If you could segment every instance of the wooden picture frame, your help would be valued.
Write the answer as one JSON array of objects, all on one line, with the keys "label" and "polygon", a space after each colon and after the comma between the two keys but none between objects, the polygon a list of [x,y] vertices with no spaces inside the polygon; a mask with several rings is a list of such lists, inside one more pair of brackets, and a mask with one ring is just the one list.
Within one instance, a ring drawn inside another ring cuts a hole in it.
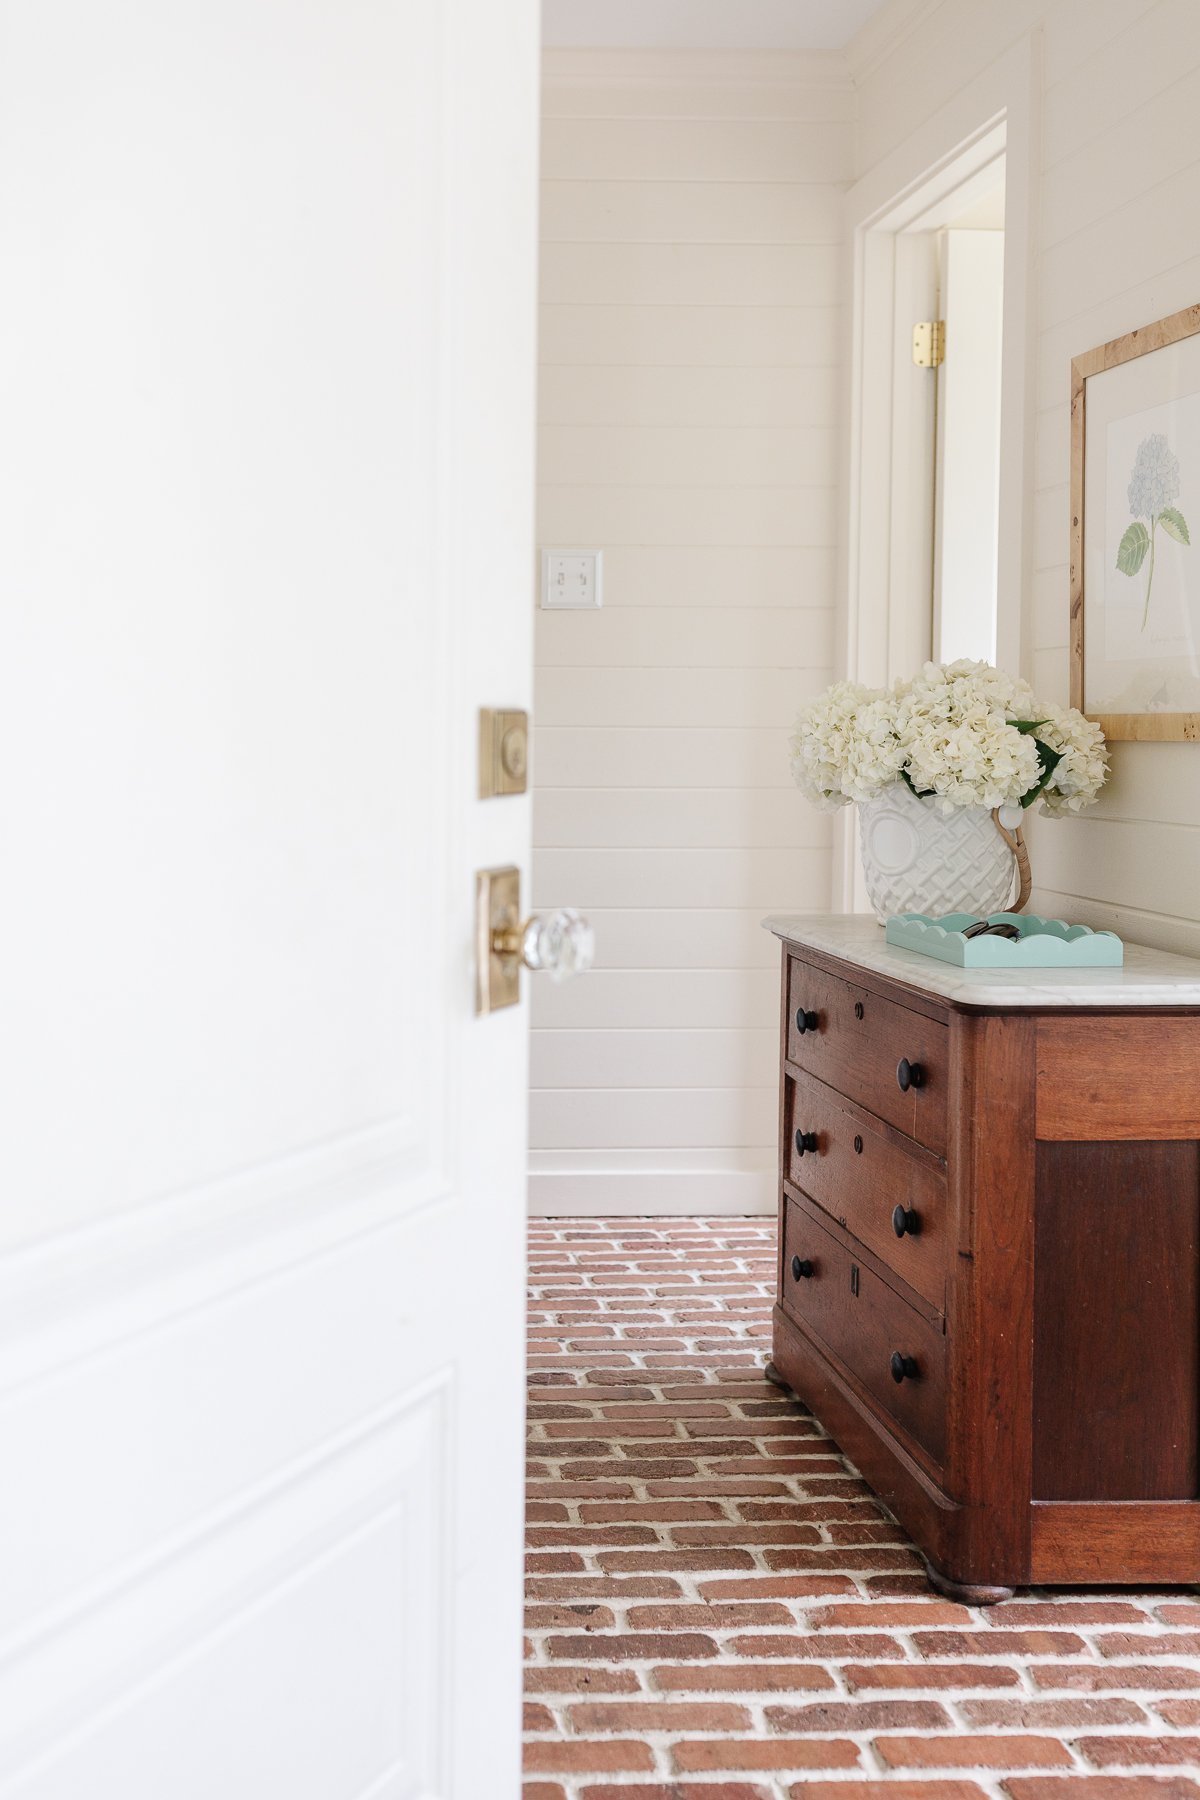
[{"label": "wooden picture frame", "polygon": [[[1088,708],[1085,688],[1085,638],[1089,614],[1085,584],[1086,544],[1085,496],[1087,480],[1087,393],[1089,379],[1178,344],[1200,333],[1200,305],[1193,305],[1143,328],[1129,332],[1073,359],[1071,366],[1070,581],[1070,672],[1071,704],[1097,721],[1110,741],[1200,741],[1200,711],[1147,710],[1115,712]],[[1176,508],[1164,508],[1157,520],[1150,514],[1151,534],[1136,522],[1128,528],[1126,535],[1141,530],[1143,542],[1133,541],[1132,555],[1150,545],[1150,579],[1153,575],[1153,533],[1165,514],[1184,524]],[[1176,525],[1166,527],[1176,542],[1190,544],[1190,536],[1180,536]],[[1200,513],[1197,517],[1197,573],[1200,577]],[[1103,600],[1090,609],[1095,616]],[[1137,573],[1142,563],[1139,558],[1132,572]],[[1120,572],[1130,573],[1118,559]]]}]

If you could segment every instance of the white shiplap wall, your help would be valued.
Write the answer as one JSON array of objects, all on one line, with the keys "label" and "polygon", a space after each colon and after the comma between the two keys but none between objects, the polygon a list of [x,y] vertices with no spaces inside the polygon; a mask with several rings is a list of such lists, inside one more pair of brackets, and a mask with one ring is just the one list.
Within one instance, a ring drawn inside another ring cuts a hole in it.
[{"label": "white shiplap wall", "polygon": [[[1026,480],[1032,520],[1032,579],[1023,662],[1038,691],[1055,700],[1068,698],[1068,560],[1069,364],[1076,353],[1200,300],[1200,7],[1195,0],[954,0],[914,9],[912,0],[895,0],[860,43],[856,173],[866,173],[1016,41],[1032,33],[1040,96],[1040,143],[1035,146],[1034,204],[1036,259],[1030,340],[1035,358],[1035,445]],[[1099,806],[1077,820],[1034,822],[1035,908],[1118,929],[1131,938],[1200,953],[1200,745],[1114,745],[1112,782]]]},{"label": "white shiplap wall", "polygon": [[741,1211],[774,1206],[777,957],[758,921],[767,910],[825,906],[830,882],[830,827],[790,787],[785,740],[796,705],[831,679],[834,646],[841,289],[841,195],[852,173],[853,95],[840,57],[580,52],[549,55],[544,89],[539,544],[600,546],[606,555],[603,611],[537,615],[534,904],[584,907],[598,928],[597,970],[564,988],[533,983],[531,1205],[540,1211]]}]

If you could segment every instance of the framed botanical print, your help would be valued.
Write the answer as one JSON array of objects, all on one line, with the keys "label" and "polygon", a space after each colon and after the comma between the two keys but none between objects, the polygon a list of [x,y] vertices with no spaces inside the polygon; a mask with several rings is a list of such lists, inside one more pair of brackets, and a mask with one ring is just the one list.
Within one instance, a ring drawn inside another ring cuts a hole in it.
[{"label": "framed botanical print", "polygon": [[1199,304],[1098,347],[1072,361],[1070,599],[1072,704],[1099,722],[1109,740],[1200,740],[1200,309]]}]

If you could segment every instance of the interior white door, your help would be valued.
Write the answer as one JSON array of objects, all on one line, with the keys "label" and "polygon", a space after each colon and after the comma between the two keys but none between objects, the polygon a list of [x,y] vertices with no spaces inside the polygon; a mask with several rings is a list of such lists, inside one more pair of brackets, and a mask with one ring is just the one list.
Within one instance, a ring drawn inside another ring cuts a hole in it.
[{"label": "interior white door", "polygon": [[501,1800],[518,1793],[520,1402],[526,1083],[525,1009],[473,1017],[473,869],[528,858],[527,800],[476,800],[476,708],[529,705],[538,20],[535,0],[2,0],[0,74],[0,552],[6,621],[0,667],[3,1181],[0,1246],[0,1790],[18,1800]]},{"label": "interior white door", "polygon": [[940,234],[942,311],[946,324],[947,359],[938,374],[934,616],[935,656],[946,662],[965,657],[996,662],[1003,297],[1004,232],[996,229],[950,229]]}]

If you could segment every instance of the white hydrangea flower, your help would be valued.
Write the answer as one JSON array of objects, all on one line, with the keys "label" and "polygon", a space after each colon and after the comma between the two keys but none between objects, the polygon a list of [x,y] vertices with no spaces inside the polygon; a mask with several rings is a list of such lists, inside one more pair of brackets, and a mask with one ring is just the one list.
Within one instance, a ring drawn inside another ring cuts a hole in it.
[{"label": "white hydrangea flower", "polygon": [[1079,812],[1095,801],[1109,771],[1108,753],[1101,728],[1073,708],[1052,708],[1047,708],[1046,721],[1039,734],[1048,746],[1063,753],[1041,797],[1041,809],[1052,817]]},{"label": "white hydrangea flower", "polygon": [[1102,732],[1075,710],[1043,706],[1028,684],[982,663],[964,659],[945,666],[927,662],[914,678],[888,692],[841,681],[801,710],[791,742],[793,779],[811,801],[825,810],[872,799],[899,780],[907,780],[916,792],[930,795],[943,813],[961,807],[1017,804],[1031,798],[1045,772],[1039,744],[1062,755],[1039,797],[1044,810],[1053,814],[1078,811],[1095,799],[1108,771]]},{"label": "white hydrangea flower", "polygon": [[880,692],[856,683],[837,682],[821,696],[801,709],[791,741],[793,779],[808,799],[823,810],[833,810],[850,802],[851,796],[843,784],[854,741],[854,720],[859,707],[865,702],[881,697]]},{"label": "white hydrangea flower", "polygon": [[1136,519],[1153,520],[1166,507],[1172,505],[1180,493],[1180,467],[1178,458],[1170,449],[1164,433],[1152,433],[1138,445],[1127,494],[1130,513]]},{"label": "white hydrangea flower", "polygon": [[896,733],[896,701],[894,696],[884,694],[864,701],[856,711],[848,745],[841,786],[848,798],[856,801],[874,798],[898,779],[903,759],[903,748]]}]

